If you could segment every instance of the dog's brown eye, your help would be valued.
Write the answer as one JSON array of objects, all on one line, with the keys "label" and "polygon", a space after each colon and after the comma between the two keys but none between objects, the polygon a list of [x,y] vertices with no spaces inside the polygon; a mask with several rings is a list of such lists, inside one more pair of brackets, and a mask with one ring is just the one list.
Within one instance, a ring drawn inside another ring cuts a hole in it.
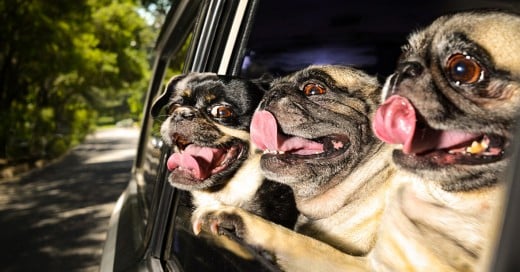
[{"label": "dog's brown eye", "polygon": [[211,115],[216,118],[228,118],[233,116],[234,114],[234,113],[231,108],[227,106],[220,105],[212,108],[210,112]]},{"label": "dog's brown eye", "polygon": [[451,79],[457,84],[471,84],[476,82],[480,80],[483,73],[483,69],[477,61],[471,57],[463,54],[455,54],[450,57],[447,62],[446,67],[448,73]]},{"label": "dog's brown eye", "polygon": [[319,95],[324,94],[326,93],[326,89],[322,86],[318,84],[313,83],[309,83],[304,86],[303,91],[306,96]]}]

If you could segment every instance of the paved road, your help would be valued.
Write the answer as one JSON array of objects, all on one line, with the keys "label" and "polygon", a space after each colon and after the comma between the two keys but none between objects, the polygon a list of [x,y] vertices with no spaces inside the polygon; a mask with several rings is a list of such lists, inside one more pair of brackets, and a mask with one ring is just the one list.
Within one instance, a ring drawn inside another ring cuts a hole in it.
[{"label": "paved road", "polygon": [[0,181],[0,271],[98,271],[101,253],[111,212],[119,195],[124,189],[129,178],[137,141],[138,130],[119,128],[99,131],[88,137],[86,142],[76,148],[61,160],[43,169],[35,171],[17,179],[6,181]]}]

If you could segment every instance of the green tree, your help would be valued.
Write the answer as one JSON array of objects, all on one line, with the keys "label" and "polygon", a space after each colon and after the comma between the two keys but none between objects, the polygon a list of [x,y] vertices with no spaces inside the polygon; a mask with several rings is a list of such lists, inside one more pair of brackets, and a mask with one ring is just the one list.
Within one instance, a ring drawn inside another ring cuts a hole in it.
[{"label": "green tree", "polygon": [[141,0],[141,3],[148,11],[149,12],[153,14],[155,18],[160,18],[162,21],[162,18],[166,15],[172,4],[173,0]]},{"label": "green tree", "polygon": [[132,113],[128,104],[129,98],[142,99],[149,76],[149,67],[148,56],[154,41],[154,31],[138,13],[139,2],[130,0],[122,1],[85,0],[81,1],[53,0],[8,0],[0,2],[0,17],[3,22],[0,26],[0,93],[0,157],[15,160],[57,156],[82,139],[94,127],[97,116],[115,103],[119,103],[119,108],[127,110],[128,116],[138,117],[139,108],[133,103]]}]

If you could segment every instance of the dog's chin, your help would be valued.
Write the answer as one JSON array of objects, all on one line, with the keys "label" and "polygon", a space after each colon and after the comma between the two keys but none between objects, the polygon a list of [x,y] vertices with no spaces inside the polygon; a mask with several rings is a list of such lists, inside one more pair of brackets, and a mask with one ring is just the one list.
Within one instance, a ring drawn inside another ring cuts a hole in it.
[{"label": "dog's chin", "polygon": [[215,191],[224,186],[227,181],[237,167],[230,167],[225,171],[218,173],[214,174],[206,179],[201,180],[194,177],[189,171],[181,170],[175,170],[170,173],[169,177],[169,181],[171,185],[179,189],[188,191],[201,190],[206,190]]},{"label": "dog's chin", "polygon": [[[170,170],[169,181],[173,186],[179,189],[191,191],[194,190],[217,190],[225,185],[227,182],[247,158],[249,150],[249,143],[235,139],[233,141],[226,144],[213,147],[215,149],[220,149],[222,154],[220,158],[214,162],[207,163],[203,170],[195,170],[180,166]],[[203,175],[199,171],[204,171]]]}]

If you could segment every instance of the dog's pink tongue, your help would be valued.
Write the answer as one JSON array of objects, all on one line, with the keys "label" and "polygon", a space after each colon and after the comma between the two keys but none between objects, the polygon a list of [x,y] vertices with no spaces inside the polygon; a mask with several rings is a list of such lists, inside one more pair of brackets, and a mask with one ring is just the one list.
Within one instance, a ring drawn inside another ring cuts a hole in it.
[{"label": "dog's pink tongue", "polygon": [[269,112],[264,110],[255,112],[252,118],[250,130],[250,136],[252,141],[259,149],[264,150],[278,150],[278,148],[285,139],[283,135],[278,134],[278,129],[277,122],[274,116]]},{"label": "dog's pink tongue", "polygon": [[435,130],[426,126],[420,129],[416,128],[417,119],[415,109],[408,99],[397,95],[393,95],[384,102],[377,110],[373,123],[373,130],[377,137],[383,141],[392,144],[403,144],[403,152],[406,154],[415,154],[430,150],[448,148],[463,144],[476,138],[478,134],[467,133],[460,131],[449,131]]},{"label": "dog's pink tongue", "polygon": [[411,145],[415,131],[416,121],[416,117],[415,110],[411,103],[406,98],[395,95],[389,98],[377,109],[373,124],[373,130],[377,137],[383,141],[392,144],[403,144],[403,152],[407,153],[411,153]]},{"label": "dog's pink tongue", "polygon": [[261,111],[257,111],[253,116],[251,123],[250,133],[252,142],[261,150],[280,151],[285,151],[283,152],[291,151],[296,154],[307,155],[323,152],[323,144],[299,137],[288,137],[278,133],[278,126],[275,117],[268,111],[263,110]]},{"label": "dog's pink tongue", "polygon": [[167,167],[170,172],[179,167],[182,167],[183,169],[190,170],[195,178],[202,180],[210,176],[214,163],[218,161],[224,153],[222,150],[214,148],[204,147],[197,146],[192,144],[188,146],[183,152],[179,153],[175,153],[170,156],[167,162]]}]

